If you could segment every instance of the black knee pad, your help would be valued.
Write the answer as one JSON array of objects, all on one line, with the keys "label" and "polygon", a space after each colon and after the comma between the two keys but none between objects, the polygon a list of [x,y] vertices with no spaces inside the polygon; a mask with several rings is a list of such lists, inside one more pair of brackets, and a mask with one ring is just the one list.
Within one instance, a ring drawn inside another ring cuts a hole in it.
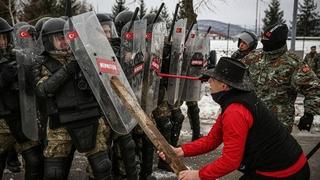
[{"label": "black knee pad", "polygon": [[66,169],[66,164],[67,158],[45,158],[44,161],[44,180],[58,180],[67,179],[66,174],[67,170]]},{"label": "black knee pad", "polygon": [[39,145],[26,150],[21,153],[21,154],[24,159],[26,164],[25,167],[25,180],[42,180],[43,178],[43,162],[42,149],[40,145]]},{"label": "black knee pad", "polygon": [[125,167],[126,175],[128,180],[137,180],[138,178],[138,173],[136,157],[136,150],[135,152],[136,145],[133,139],[132,138],[131,134],[126,135],[122,136],[119,137],[117,142],[118,142],[120,147],[122,159]]},{"label": "black knee pad", "polygon": [[109,158],[107,152],[103,151],[104,152],[99,152],[95,154],[88,156],[88,160],[94,175],[95,179],[96,180],[107,180],[112,179],[111,169],[112,167],[112,163]]}]

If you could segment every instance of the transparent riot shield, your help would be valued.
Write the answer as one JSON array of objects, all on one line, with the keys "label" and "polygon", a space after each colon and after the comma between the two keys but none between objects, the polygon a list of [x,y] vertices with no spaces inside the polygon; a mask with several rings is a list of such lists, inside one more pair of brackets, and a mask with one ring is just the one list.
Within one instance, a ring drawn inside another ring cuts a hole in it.
[{"label": "transparent riot shield", "polygon": [[[183,56],[182,66],[181,71],[181,75],[188,75],[188,72],[190,65],[191,60],[194,53],[194,46],[198,33],[197,35],[198,28],[196,23],[193,27],[193,28],[189,34],[189,35],[185,44],[185,50]],[[179,95],[178,95],[180,102],[182,99],[183,94],[185,94],[185,84],[186,80],[184,79],[180,79],[179,91]]]},{"label": "transparent riot shield", "polygon": [[158,97],[159,93],[160,77],[155,72],[160,71],[162,62],[163,49],[164,43],[164,38],[167,32],[166,27],[166,22],[160,22],[148,26],[148,29],[146,37],[147,53],[145,64],[144,78],[143,83],[143,88],[141,105],[147,114],[151,114],[151,113],[157,106]]},{"label": "transparent riot shield", "polygon": [[[207,39],[205,34],[199,34],[196,39],[195,41],[193,54],[189,65],[188,74],[190,76],[200,76],[204,66],[206,62],[206,56],[208,48],[207,47]],[[201,98],[201,85],[202,87],[201,81],[197,80],[199,81],[186,80],[184,88],[185,92],[183,95],[182,100],[187,101],[199,101]]]},{"label": "transparent riot shield", "polygon": [[121,65],[124,72],[128,80],[131,87],[137,98],[139,103],[141,103],[142,87],[143,76],[144,66],[144,57],[146,53],[145,43],[146,29],[146,20],[138,20],[133,22],[133,27],[129,27],[130,21],[123,27],[121,35],[121,40],[120,61]]},{"label": "transparent riot shield", "polygon": [[36,99],[32,86],[26,81],[27,73],[30,69],[32,65],[32,61],[35,57],[38,50],[39,52],[42,46],[37,46],[40,44],[35,40],[36,31],[34,27],[30,25],[24,25],[16,31],[15,38],[16,39],[15,44],[16,53],[18,68],[19,93],[20,106],[22,127],[23,132],[29,139],[34,140],[38,140],[39,136],[38,122],[37,118]]},{"label": "transparent riot shield", "polygon": [[117,76],[134,98],[135,96],[121,67],[114,53],[110,44],[107,39],[103,30],[100,25],[98,20],[94,12],[88,12],[73,17],[65,24],[65,34],[68,39],[68,42],[85,77],[94,95],[109,123],[109,124],[114,131],[120,134],[127,134],[136,126],[137,122],[131,115],[111,86],[110,80],[112,76]]},{"label": "transparent riot shield", "polygon": [[[174,30],[172,38],[172,43],[171,54],[169,72],[170,74],[181,75],[182,64],[183,58],[184,44],[186,28],[186,19],[180,19],[175,23]],[[168,103],[172,105],[175,104],[179,97],[179,91],[180,79],[176,78],[169,78],[168,80],[167,95],[168,99]]]}]

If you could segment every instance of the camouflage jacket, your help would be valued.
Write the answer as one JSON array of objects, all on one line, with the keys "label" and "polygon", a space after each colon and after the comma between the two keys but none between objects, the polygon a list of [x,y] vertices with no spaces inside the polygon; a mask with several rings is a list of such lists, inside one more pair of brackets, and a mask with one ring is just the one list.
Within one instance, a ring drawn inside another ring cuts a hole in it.
[{"label": "camouflage jacket", "polygon": [[312,54],[308,53],[305,57],[304,60],[305,64],[306,62],[316,74],[319,79],[320,77],[320,54],[315,54],[313,57]]},{"label": "camouflage jacket", "polygon": [[293,124],[295,113],[294,104],[298,93],[304,94],[305,98],[304,103],[305,111],[314,114],[320,114],[320,82],[319,80],[309,66],[305,63],[295,54],[287,50],[287,46],[285,46],[280,49],[269,52],[263,52],[261,49],[253,51],[242,60],[246,64],[248,65],[249,72],[255,86],[256,95],[266,104],[268,108],[277,114],[280,121],[289,128],[291,128]]}]

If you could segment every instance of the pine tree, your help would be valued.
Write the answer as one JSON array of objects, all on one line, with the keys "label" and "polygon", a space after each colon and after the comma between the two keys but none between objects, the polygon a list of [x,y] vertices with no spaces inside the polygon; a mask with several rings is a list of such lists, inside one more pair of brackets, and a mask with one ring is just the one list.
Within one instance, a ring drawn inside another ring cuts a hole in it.
[{"label": "pine tree", "polygon": [[319,36],[320,34],[320,16],[318,11],[317,10],[317,4],[313,1],[315,0],[304,0],[303,4],[299,3],[299,12],[297,16],[297,36]]},{"label": "pine tree", "polygon": [[269,5],[267,10],[265,10],[265,18],[263,20],[264,26],[263,24],[263,29],[265,29],[270,26],[279,23],[283,23],[287,22],[283,19],[283,14],[284,14],[282,10],[280,10],[280,4],[279,0],[272,0],[270,4]]},{"label": "pine tree", "polygon": [[167,30],[168,29],[170,29],[172,22],[172,18],[171,18],[167,7],[166,6],[165,4],[160,14],[160,16],[166,23]]},{"label": "pine tree", "polygon": [[[166,23],[167,30],[168,29],[170,29],[172,22],[172,18],[171,18],[167,8],[165,4],[160,14],[160,16]],[[151,7],[149,14],[150,13],[157,14],[157,12],[159,8],[157,7],[153,8],[155,7]]]},{"label": "pine tree", "polygon": [[140,14],[139,12],[140,19],[143,18],[143,15],[144,17],[147,11],[147,7],[146,9],[144,0],[140,0]]},{"label": "pine tree", "polygon": [[125,5],[126,1],[124,0],[116,0],[116,1],[112,8],[112,17],[114,18],[121,12],[125,10],[129,10],[128,9]]}]

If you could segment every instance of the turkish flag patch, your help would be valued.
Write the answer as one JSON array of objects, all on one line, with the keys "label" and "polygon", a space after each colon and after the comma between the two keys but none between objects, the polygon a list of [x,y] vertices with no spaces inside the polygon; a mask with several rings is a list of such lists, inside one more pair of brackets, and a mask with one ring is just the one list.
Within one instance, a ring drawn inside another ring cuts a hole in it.
[{"label": "turkish flag patch", "polygon": [[307,65],[305,65],[302,69],[303,72],[306,73],[310,71],[310,67]]},{"label": "turkish flag patch", "polygon": [[152,69],[157,72],[161,71],[160,70],[160,68],[159,59],[157,57],[153,57],[152,60],[151,65],[151,69]]},{"label": "turkish flag patch", "polygon": [[72,31],[67,33],[67,38],[72,41],[73,40],[77,38],[78,38],[78,33],[76,31]]},{"label": "turkish flag patch", "polygon": [[176,28],[176,33],[181,33],[182,32],[182,28]]},{"label": "turkish flag patch", "polygon": [[111,60],[109,60],[102,58],[96,58],[97,65],[99,69],[99,70],[101,73],[105,73],[113,75],[119,75],[119,70],[117,65],[115,61]]},{"label": "turkish flag patch", "polygon": [[20,35],[20,38],[29,38],[32,36],[26,31],[21,31],[19,35]]}]

